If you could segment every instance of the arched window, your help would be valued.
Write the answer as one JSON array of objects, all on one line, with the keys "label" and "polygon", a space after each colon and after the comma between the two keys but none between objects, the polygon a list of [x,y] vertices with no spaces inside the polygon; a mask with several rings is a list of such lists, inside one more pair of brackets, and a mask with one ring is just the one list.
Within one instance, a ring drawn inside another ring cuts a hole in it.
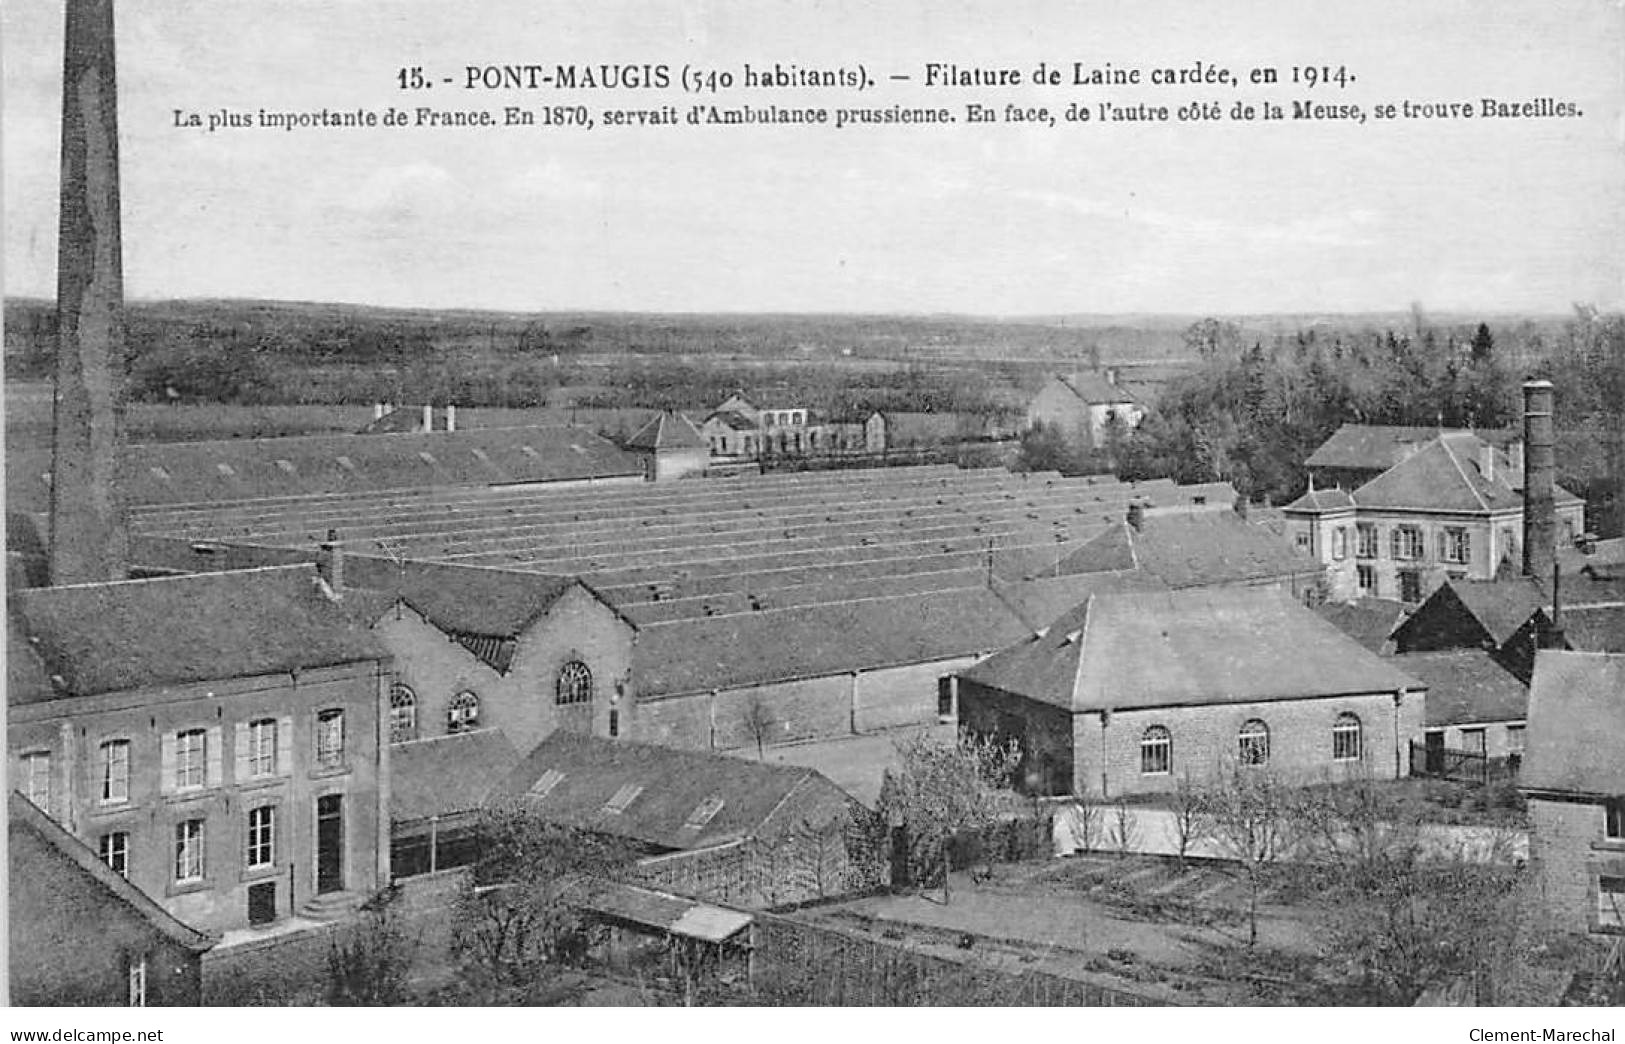
[{"label": "arched window", "polygon": [[1362,756],[1362,728],[1360,720],[1355,714],[1345,712],[1338,715],[1332,729],[1332,756],[1334,761],[1359,761]]},{"label": "arched window", "polygon": [[579,660],[571,660],[561,667],[556,680],[556,704],[561,705],[588,703],[592,698],[593,681],[590,669]]},{"label": "arched window", "polygon": [[1243,724],[1238,735],[1238,756],[1240,764],[1244,766],[1261,766],[1267,763],[1269,756],[1269,733],[1267,725],[1260,719],[1250,719]]},{"label": "arched window", "polygon": [[1142,775],[1167,774],[1171,772],[1171,735],[1168,729],[1158,724],[1144,730],[1140,745]]},{"label": "arched window", "polygon": [[401,743],[417,739],[416,695],[411,688],[401,683],[395,683],[390,690],[389,732],[391,743]]},{"label": "arched window", "polygon": [[457,694],[448,706],[447,719],[447,732],[453,734],[478,729],[480,705],[478,696],[473,692],[465,690]]}]

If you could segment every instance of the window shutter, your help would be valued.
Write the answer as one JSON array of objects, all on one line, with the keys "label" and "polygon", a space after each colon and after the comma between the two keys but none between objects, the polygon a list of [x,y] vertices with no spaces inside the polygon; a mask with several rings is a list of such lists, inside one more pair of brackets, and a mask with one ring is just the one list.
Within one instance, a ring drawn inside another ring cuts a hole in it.
[{"label": "window shutter", "polygon": [[1467,563],[1471,561],[1471,532],[1464,529],[1460,535],[1460,558],[1463,563]]},{"label": "window shutter", "polygon": [[208,728],[205,741],[206,775],[206,786],[213,788],[222,785],[222,752],[223,730],[219,725]]},{"label": "window shutter", "polygon": [[276,771],[279,776],[292,776],[292,759],[294,742],[292,717],[282,717],[277,720],[276,751]]},{"label": "window shutter", "polygon": [[168,794],[174,792],[176,773],[176,734],[172,732],[166,732],[161,737],[161,757],[160,794]]},{"label": "window shutter", "polygon": [[1446,532],[1440,531],[1437,535],[1437,558],[1441,561],[1447,561],[1449,556],[1448,543],[1449,537]]},{"label": "window shutter", "polygon": [[233,751],[234,755],[234,781],[241,782],[250,778],[251,772],[249,761],[249,725],[245,722],[237,722],[234,727]]}]

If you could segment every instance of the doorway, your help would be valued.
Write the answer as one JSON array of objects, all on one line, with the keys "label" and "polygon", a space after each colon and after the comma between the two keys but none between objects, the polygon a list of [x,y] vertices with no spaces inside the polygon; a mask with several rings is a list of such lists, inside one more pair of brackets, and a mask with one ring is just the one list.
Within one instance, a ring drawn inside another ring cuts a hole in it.
[{"label": "doorway", "polygon": [[344,839],[342,795],[327,795],[317,799],[317,876],[316,889],[319,894],[342,890],[344,886],[343,875],[343,847]]}]

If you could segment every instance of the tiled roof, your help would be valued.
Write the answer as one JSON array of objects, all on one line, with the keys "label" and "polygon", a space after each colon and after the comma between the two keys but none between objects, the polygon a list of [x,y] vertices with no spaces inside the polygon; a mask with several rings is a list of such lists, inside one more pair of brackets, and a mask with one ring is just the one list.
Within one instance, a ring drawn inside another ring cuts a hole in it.
[{"label": "tiled roof", "polygon": [[654,416],[626,441],[626,448],[634,450],[706,449],[709,445],[694,424],[681,414],[668,410]]},{"label": "tiled roof", "polygon": [[1272,588],[1207,588],[1181,591],[1100,594],[1054,622],[1043,635],[1028,638],[961,673],[967,680],[1077,711],[1119,708],[1262,701],[1419,688],[1418,682],[1359,645],[1285,593]]},{"label": "tiled roof", "polygon": [[1069,610],[1096,594],[1129,590],[1166,589],[1166,585],[1144,571],[1128,570],[1072,574],[1055,577],[1039,577],[1007,582],[995,580],[994,591],[1032,630],[1041,629]]},{"label": "tiled roof", "polygon": [[1597,653],[1542,650],[1537,654],[1529,702],[1526,752],[1521,771],[1520,785],[1531,788],[1625,797],[1625,656]]},{"label": "tiled roof", "polygon": [[546,612],[565,592],[580,582],[576,578],[501,569],[415,561],[406,563],[399,589],[399,598],[447,634],[462,634],[510,639],[518,637],[534,619]]},{"label": "tiled roof", "polygon": [[1089,541],[1059,564],[1060,573],[1086,573],[1113,570],[1143,570],[1173,589],[1274,578],[1319,575],[1324,567],[1269,529],[1253,525],[1230,510],[1187,514],[1147,515],[1138,531],[1126,522],[1114,525]]},{"label": "tiled roof", "polygon": [[390,749],[390,816],[397,824],[476,811],[495,788],[503,782],[520,757],[504,733],[493,728],[476,731],[427,738],[394,745]]},{"label": "tiled roof", "polygon": [[371,633],[356,625],[326,593],[313,565],[298,565],[110,583],[34,589],[14,593],[13,602],[24,632],[51,674],[62,677],[59,695],[86,695],[160,685],[254,676],[368,660],[387,660],[390,656]]},{"label": "tiled roof", "polygon": [[[1470,432],[1442,433],[1353,492],[1353,500],[1358,508],[1401,510],[1427,510],[1480,513],[1518,509],[1522,507],[1521,477],[1514,472],[1504,454],[1497,453],[1492,474],[1481,470],[1481,458],[1485,442]],[[1580,498],[1559,487],[1553,487],[1556,504],[1565,506],[1580,503]]]},{"label": "tiled roof", "polygon": [[634,649],[634,671],[641,697],[683,694],[939,660],[990,651],[1029,633],[1029,627],[988,589],[976,588],[649,624],[642,629]]},{"label": "tiled roof", "polygon": [[[383,490],[532,483],[642,475],[638,459],[586,429],[557,425],[374,435],[328,435],[126,446],[118,470],[121,493],[131,506],[212,502],[286,496],[303,496]],[[49,450],[7,456],[7,503],[43,508],[48,499]]]},{"label": "tiled roof", "polygon": [[1625,605],[1564,609],[1562,622],[1568,646],[1578,651],[1625,653]]},{"label": "tiled roof", "polygon": [[1393,664],[1427,685],[1426,724],[1432,728],[1490,722],[1524,720],[1528,706],[1528,689],[1517,677],[1500,664],[1486,650],[1450,650],[1405,654],[1394,659]]},{"label": "tiled roof", "polygon": [[1352,509],[1355,505],[1353,498],[1349,493],[1339,488],[1325,489],[1310,488],[1301,496],[1286,506],[1283,510],[1310,513],[1320,513]]},{"label": "tiled roof", "polygon": [[[1344,424],[1307,458],[1306,465],[1312,467],[1382,470],[1392,466],[1441,433],[1438,427],[1417,427]],[[1483,430],[1474,433],[1501,448],[1519,439],[1520,435],[1516,428],[1497,431]]]},{"label": "tiled roof", "polygon": [[1069,375],[1057,375],[1056,380],[1069,390],[1082,401],[1090,405],[1134,402],[1134,396],[1121,386],[1108,382],[1103,375],[1090,372],[1082,372]]},{"label": "tiled roof", "polygon": [[844,802],[846,796],[813,769],[783,766],[718,755],[670,749],[559,731],[551,735],[520,761],[490,796],[490,803],[518,802],[548,820],[619,836],[668,850],[702,848],[759,834],[775,815],[787,824],[796,820],[798,800],[834,795]]},{"label": "tiled roof", "polygon": [[749,914],[623,882],[596,880],[591,882],[580,905],[598,914],[662,932],[715,943],[726,940],[749,926],[753,919]]},{"label": "tiled roof", "polygon": [[1326,603],[1316,608],[1317,613],[1371,652],[1385,655],[1393,649],[1392,631],[1408,616],[1404,603],[1383,599],[1367,598],[1344,603]]},{"label": "tiled roof", "polygon": [[[161,934],[183,948],[200,953],[212,947],[217,940],[213,936],[189,927],[176,919],[159,904],[122,876],[109,868],[86,844],[70,834],[18,792],[12,791],[8,796],[8,829],[14,839],[9,847],[13,876],[20,872],[17,862],[21,847],[15,837],[21,832],[30,833],[70,861],[94,880],[101,890],[131,908]],[[86,924],[84,931],[95,931],[95,926]],[[48,869],[36,866],[35,873]],[[66,913],[82,913],[86,911],[62,911]]]},{"label": "tiled roof", "polygon": [[706,422],[716,420],[731,429],[737,431],[757,431],[758,425],[743,414],[733,410],[718,410],[707,416]]},{"label": "tiled roof", "polygon": [[[1522,628],[1536,612],[1541,611],[1545,603],[1540,586],[1525,578],[1481,581],[1449,579],[1445,582],[1450,591],[1483,627],[1497,645],[1502,645]],[[1440,597],[1439,591],[1429,598]]]}]

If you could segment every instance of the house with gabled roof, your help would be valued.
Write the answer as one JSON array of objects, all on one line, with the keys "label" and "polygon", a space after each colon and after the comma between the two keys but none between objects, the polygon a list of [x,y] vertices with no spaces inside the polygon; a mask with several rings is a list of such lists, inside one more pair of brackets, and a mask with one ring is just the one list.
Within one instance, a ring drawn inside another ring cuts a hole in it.
[{"label": "house with gabled roof", "polygon": [[701,431],[688,418],[674,410],[664,410],[654,416],[628,438],[623,448],[636,455],[643,463],[646,477],[653,481],[665,481],[704,473],[709,463],[710,445]]},{"label": "house with gabled roof", "polygon": [[1561,929],[1579,933],[1625,934],[1625,655],[1544,650],[1538,654],[1530,695],[1528,741],[1520,783],[1526,798],[1531,822],[1530,866],[1547,912]]},{"label": "house with gabled roof", "polygon": [[[1354,489],[1329,491],[1312,486],[1302,497],[1282,509],[1297,543],[1328,566],[1332,598],[1381,597],[1416,605],[1448,578],[1486,580],[1519,567],[1524,520],[1522,462],[1471,432],[1441,432],[1405,453],[1397,462]],[[1583,531],[1584,501],[1559,487],[1553,487],[1560,547]]]},{"label": "house with gabled roof", "polygon": [[388,698],[388,733],[392,744],[489,728],[500,729],[519,750],[529,749],[558,728],[616,738],[629,726],[631,667],[635,626],[581,579],[528,572],[413,561],[372,579],[380,585],[358,599],[357,610],[370,620],[373,632],[395,656],[396,674]]},{"label": "house with gabled roof", "polygon": [[[1468,429],[1445,429],[1434,426],[1404,426],[1345,423],[1323,442],[1305,462],[1314,484],[1323,488],[1355,489],[1407,458],[1442,433],[1468,434]],[[1469,432],[1507,454],[1513,471],[1522,471],[1521,433],[1515,428],[1474,430]]]},{"label": "house with gabled roof", "polygon": [[1103,373],[1085,372],[1068,375],[1054,375],[1047,379],[1027,407],[1027,427],[1039,424],[1066,432],[1071,437],[1086,440],[1089,447],[1103,444],[1109,426],[1116,423],[1131,431],[1144,419],[1146,410],[1127,389],[1119,385],[1115,369],[1107,368]]},{"label": "house with gabled roof", "polygon": [[1107,798],[1172,790],[1183,777],[1206,779],[1235,766],[1265,768],[1302,782],[1338,779],[1352,773],[1386,780],[1409,774],[1408,742],[1422,731],[1426,687],[1385,658],[1372,654],[1286,593],[1274,588],[1236,587],[1107,593],[1094,596],[1035,633],[957,674],[960,722],[975,735],[1019,742],[1024,757],[1020,777],[1030,792]]},{"label": "house with gabled roof", "polygon": [[22,1006],[195,1006],[201,1002],[201,958],[218,939],[186,925],[108,864],[80,838],[74,836],[15,790],[8,795],[9,927],[9,1003]]},{"label": "house with gabled roof", "polygon": [[388,649],[343,611],[336,593],[310,564],[141,580],[60,586],[13,592],[10,602],[7,741],[10,778],[29,800],[180,922],[200,929],[220,931],[271,924],[295,914],[324,919],[347,909],[387,880],[387,749],[377,741],[391,666]]}]

